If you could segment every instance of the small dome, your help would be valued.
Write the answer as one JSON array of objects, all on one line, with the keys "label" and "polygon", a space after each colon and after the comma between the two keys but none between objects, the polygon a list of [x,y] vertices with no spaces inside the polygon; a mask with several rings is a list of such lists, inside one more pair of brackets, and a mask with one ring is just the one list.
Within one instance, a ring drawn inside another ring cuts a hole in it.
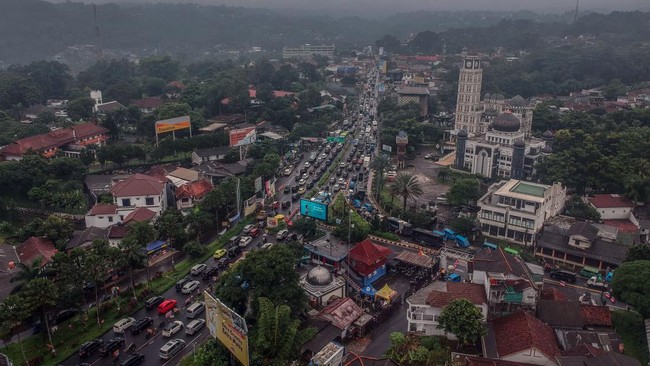
[{"label": "small dome", "polygon": [[507,112],[496,117],[492,125],[493,130],[501,132],[515,132],[519,131],[521,124],[518,118],[511,113]]},{"label": "small dome", "polygon": [[548,139],[548,138],[552,138],[554,137],[553,133],[549,130],[545,131],[542,135],[542,137]]},{"label": "small dome", "polygon": [[310,284],[316,286],[327,286],[333,282],[333,277],[327,268],[320,266],[315,267],[308,272],[306,280]]},{"label": "small dome", "polygon": [[553,151],[551,147],[547,146],[546,146],[541,149],[541,151],[542,153],[547,154],[551,154]]},{"label": "small dome", "polygon": [[495,108],[487,108],[483,113],[484,116],[489,117],[495,117],[499,114],[498,113]]},{"label": "small dome", "polygon": [[510,102],[511,105],[521,107],[526,105],[527,103],[525,99],[519,95],[517,95],[511,99]]},{"label": "small dome", "polygon": [[493,95],[493,99],[497,100],[501,100],[505,99],[504,95],[499,93]]},{"label": "small dome", "polygon": [[491,99],[491,95],[488,91],[488,93],[485,93],[484,96],[484,100],[488,100]]},{"label": "small dome", "polygon": [[457,137],[461,137],[466,138],[468,135],[467,131],[464,129],[463,129],[458,132]]},{"label": "small dome", "polygon": [[526,144],[525,143],[522,139],[519,139],[514,142],[514,147],[519,148],[525,148]]}]

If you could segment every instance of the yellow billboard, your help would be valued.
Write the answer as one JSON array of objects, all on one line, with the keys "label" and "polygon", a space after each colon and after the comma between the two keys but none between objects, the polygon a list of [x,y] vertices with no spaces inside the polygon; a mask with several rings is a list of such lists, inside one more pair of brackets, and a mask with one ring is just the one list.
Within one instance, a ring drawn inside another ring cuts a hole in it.
[{"label": "yellow billboard", "polygon": [[248,346],[248,333],[245,319],[226,306],[219,300],[211,296],[208,292],[204,292],[206,311],[206,322],[211,335],[217,339],[245,366],[250,366]]},{"label": "yellow billboard", "polygon": [[183,117],[178,117],[170,119],[157,121],[155,124],[156,134],[170,132],[183,129],[187,129],[191,127],[190,118],[189,116],[181,116]]}]

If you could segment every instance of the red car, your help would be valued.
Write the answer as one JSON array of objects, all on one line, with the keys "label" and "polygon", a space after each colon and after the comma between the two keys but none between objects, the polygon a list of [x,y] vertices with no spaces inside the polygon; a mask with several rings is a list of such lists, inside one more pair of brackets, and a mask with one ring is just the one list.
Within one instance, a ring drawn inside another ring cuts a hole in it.
[{"label": "red car", "polygon": [[254,227],[249,231],[248,235],[252,237],[256,237],[260,233],[260,229],[258,227]]}]

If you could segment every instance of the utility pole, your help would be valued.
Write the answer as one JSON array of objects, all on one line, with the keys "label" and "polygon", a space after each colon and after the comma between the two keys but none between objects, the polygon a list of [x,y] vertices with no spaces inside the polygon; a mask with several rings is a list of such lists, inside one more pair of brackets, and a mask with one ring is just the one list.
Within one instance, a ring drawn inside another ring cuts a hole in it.
[{"label": "utility pole", "polygon": [[574,18],[573,22],[575,23],[577,19],[579,6],[579,0],[576,0],[576,5],[574,14]]}]

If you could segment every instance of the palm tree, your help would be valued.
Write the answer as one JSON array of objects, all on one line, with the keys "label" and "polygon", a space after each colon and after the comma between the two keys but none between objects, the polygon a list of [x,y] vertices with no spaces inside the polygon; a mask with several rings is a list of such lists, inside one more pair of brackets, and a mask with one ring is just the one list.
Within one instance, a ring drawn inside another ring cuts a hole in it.
[{"label": "palm tree", "polygon": [[23,291],[25,303],[28,309],[40,315],[42,324],[43,324],[46,330],[49,342],[54,353],[54,344],[52,340],[47,314],[50,308],[51,308],[57,304],[58,294],[55,284],[50,280],[46,278],[36,278],[29,282],[25,287]]},{"label": "palm tree", "polygon": [[20,271],[9,281],[12,282],[20,282],[19,286],[23,286],[32,280],[40,277],[44,277],[47,273],[41,266],[43,260],[43,256],[39,256],[32,261],[31,266],[24,263],[17,263],[16,265]]},{"label": "palm tree", "polygon": [[185,217],[185,221],[188,227],[188,229],[196,235],[196,241],[200,243],[200,237],[207,227],[212,221],[211,217],[208,213],[197,206]]},{"label": "palm tree", "polygon": [[120,259],[122,264],[127,267],[131,289],[132,289],[134,298],[136,298],[135,285],[133,279],[133,269],[139,267],[141,269],[147,259],[146,254],[143,250],[143,245],[136,240],[135,236],[131,236],[127,234],[118,246],[121,251]]},{"label": "palm tree", "polygon": [[407,211],[406,210],[407,199],[414,199],[422,195],[423,191],[417,177],[413,174],[400,172],[393,183],[393,188],[398,196],[401,196],[403,200],[403,211]]},{"label": "palm tree", "polygon": [[379,198],[383,189],[384,183],[384,173],[389,166],[390,162],[386,155],[377,155],[371,164],[371,168],[375,171],[375,197]]},{"label": "palm tree", "polygon": [[451,173],[451,171],[449,167],[445,167],[447,168],[440,169],[438,172],[437,177],[440,182],[444,182],[445,181],[450,177]]},{"label": "palm tree", "polygon": [[118,258],[117,249],[110,247],[107,240],[95,240],[90,248],[87,258],[88,270],[89,277],[95,285],[95,301],[96,307],[97,323],[101,325],[101,316],[100,318],[101,307],[99,301],[99,286],[103,284],[109,272],[117,262],[115,258]]},{"label": "palm tree", "polygon": [[185,235],[182,223],[183,218],[179,211],[173,209],[168,209],[155,221],[155,226],[157,233],[160,238],[166,238],[169,242],[172,258],[172,268],[174,268],[174,243],[180,239],[184,239]]}]

